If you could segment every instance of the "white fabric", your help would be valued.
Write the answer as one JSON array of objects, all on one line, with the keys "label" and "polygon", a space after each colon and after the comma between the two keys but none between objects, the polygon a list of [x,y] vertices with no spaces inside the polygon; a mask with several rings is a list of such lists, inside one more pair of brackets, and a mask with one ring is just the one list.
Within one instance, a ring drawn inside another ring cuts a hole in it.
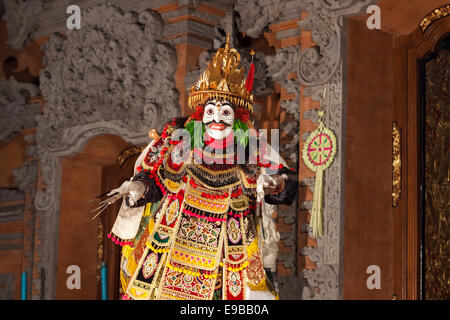
[{"label": "white fabric", "polygon": [[127,206],[123,199],[119,213],[113,226],[112,231],[115,235],[123,239],[132,239],[136,236],[141,220],[145,207],[143,206],[135,208],[131,208]]},{"label": "white fabric", "polygon": [[[123,239],[132,239],[136,236],[141,220],[145,207],[146,206],[142,206],[137,208],[131,208],[127,206],[124,200],[122,200],[122,204],[115,222],[111,231],[117,236]],[[152,140],[141,153],[134,165],[134,176],[137,172],[137,167],[141,164],[153,143],[154,141]],[[119,190],[122,188],[122,194],[125,190],[132,193],[133,198],[138,198],[138,193],[131,188],[122,187],[123,185],[127,186],[131,181],[127,181],[122,184],[122,186],[114,190]],[[123,196],[127,195],[124,192]]]},{"label": "white fabric", "polygon": [[246,300],[275,300],[276,297],[269,291],[258,291],[252,290],[248,287],[246,287]]}]

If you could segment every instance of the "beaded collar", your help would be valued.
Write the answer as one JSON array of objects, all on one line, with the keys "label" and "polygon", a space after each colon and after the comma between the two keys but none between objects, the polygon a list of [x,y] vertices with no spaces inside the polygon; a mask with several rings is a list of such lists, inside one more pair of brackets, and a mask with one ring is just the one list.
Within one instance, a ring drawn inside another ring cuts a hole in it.
[{"label": "beaded collar", "polygon": [[187,166],[186,170],[192,177],[200,183],[212,189],[221,189],[233,186],[240,184],[240,176],[236,165],[224,164],[194,164]]}]

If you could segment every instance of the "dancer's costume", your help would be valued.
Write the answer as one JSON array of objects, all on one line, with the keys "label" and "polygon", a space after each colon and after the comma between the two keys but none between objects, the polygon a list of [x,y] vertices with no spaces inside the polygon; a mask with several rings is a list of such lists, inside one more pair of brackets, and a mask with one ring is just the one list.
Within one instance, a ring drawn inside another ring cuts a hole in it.
[{"label": "dancer's costume", "polygon": [[[261,153],[249,151],[248,138],[229,135],[221,139],[215,139],[206,131],[200,141],[193,131],[195,121],[200,124],[201,133],[205,130],[205,106],[209,102],[213,107],[208,111],[213,118],[214,103],[224,117],[228,116],[225,105],[230,104],[234,112],[233,129],[241,129],[245,132],[252,127],[248,117],[252,111],[253,99],[251,92],[253,77],[252,71],[245,82],[243,68],[239,68],[240,54],[227,45],[218,50],[208,67],[191,90],[189,97],[189,106],[197,110],[187,119],[174,119],[166,125],[161,135],[150,143],[139,158],[131,181],[138,181],[144,184],[146,190],[141,198],[134,203],[124,199],[120,211],[109,237],[122,246],[121,273],[120,277],[125,299],[183,299],[198,300],[221,299],[231,300],[254,299],[275,299],[277,294],[265,270],[275,270],[278,236],[271,215],[272,204],[291,204],[296,195],[297,181],[293,172],[287,168],[283,160],[272,153],[269,160],[263,148]],[[182,127],[192,134],[191,141],[193,145],[188,155],[180,153],[182,142],[175,134]],[[273,180],[279,182],[269,194],[261,195],[263,175],[270,175]],[[238,164],[238,144],[244,147],[246,159],[245,164]],[[219,123],[219,127],[222,133],[224,125]]]}]

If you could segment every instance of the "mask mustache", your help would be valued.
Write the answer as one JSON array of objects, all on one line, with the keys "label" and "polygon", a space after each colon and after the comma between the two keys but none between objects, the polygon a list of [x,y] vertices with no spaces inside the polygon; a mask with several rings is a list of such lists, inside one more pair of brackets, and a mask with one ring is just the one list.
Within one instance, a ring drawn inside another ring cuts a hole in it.
[{"label": "mask mustache", "polygon": [[214,123],[215,124],[221,124],[225,126],[230,126],[230,124],[228,124],[221,120],[222,121],[216,122],[217,121],[212,121],[205,123],[205,126],[209,126],[209,125]]}]

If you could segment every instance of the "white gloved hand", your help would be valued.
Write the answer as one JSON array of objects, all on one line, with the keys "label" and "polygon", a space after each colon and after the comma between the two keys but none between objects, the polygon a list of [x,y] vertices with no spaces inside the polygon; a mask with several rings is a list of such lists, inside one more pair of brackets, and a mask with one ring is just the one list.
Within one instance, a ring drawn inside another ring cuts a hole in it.
[{"label": "white gloved hand", "polygon": [[260,175],[257,182],[257,190],[258,198],[262,198],[261,197],[266,194],[271,194],[275,192],[284,182],[288,178],[286,174],[281,174],[283,175]]},{"label": "white gloved hand", "polygon": [[120,187],[112,190],[108,193],[108,196],[113,196],[111,195],[116,194],[116,196],[121,197],[129,196],[129,202],[132,207],[136,202],[139,199],[143,196],[146,190],[146,187],[144,183],[139,181],[125,181]]}]

